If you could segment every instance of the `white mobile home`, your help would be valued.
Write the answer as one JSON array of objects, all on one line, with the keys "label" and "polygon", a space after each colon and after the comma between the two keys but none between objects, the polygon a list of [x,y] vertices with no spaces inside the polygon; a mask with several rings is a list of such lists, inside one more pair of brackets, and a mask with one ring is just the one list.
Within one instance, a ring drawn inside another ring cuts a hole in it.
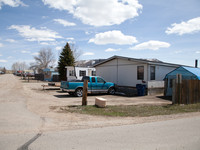
[{"label": "white mobile home", "polygon": [[95,65],[94,66],[96,69],[96,73],[98,76],[102,76],[105,80],[116,83],[117,85],[121,86],[125,86],[136,87],[136,84],[147,84],[148,86],[148,82],[150,83],[153,81],[162,81],[162,83],[158,82],[157,83],[159,84],[151,84],[151,86],[155,86],[156,87],[158,85],[164,87],[164,83],[163,80],[166,74],[170,72],[180,66],[180,65],[161,62],[162,61],[154,60],[139,59],[124,57],[118,56],[114,56],[102,62]]},{"label": "white mobile home", "polygon": [[69,66],[64,67],[66,68],[66,73],[67,79],[68,81],[76,79],[81,80],[83,76],[95,76],[96,74],[96,69],[92,67],[79,67]]}]

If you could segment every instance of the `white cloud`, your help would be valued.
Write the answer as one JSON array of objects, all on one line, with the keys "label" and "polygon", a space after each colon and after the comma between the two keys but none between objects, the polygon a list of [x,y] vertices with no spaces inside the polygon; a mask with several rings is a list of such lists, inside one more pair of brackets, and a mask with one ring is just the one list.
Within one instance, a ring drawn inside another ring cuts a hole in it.
[{"label": "white cloud", "polygon": [[196,54],[200,54],[200,51],[196,51]]},{"label": "white cloud", "polygon": [[135,50],[148,50],[146,49],[153,50],[157,50],[161,48],[166,48],[170,47],[170,44],[165,42],[157,41],[150,40],[150,41],[142,43],[130,48],[130,49]]},{"label": "white cloud", "polygon": [[91,39],[90,38],[89,43],[93,43],[92,42],[99,45],[111,44],[124,45],[128,45],[126,44],[130,45],[134,43],[137,43],[136,37],[132,36],[124,35],[121,31],[117,30],[112,30],[114,31],[108,31],[103,33],[99,33],[94,36],[96,37]]},{"label": "white cloud", "polygon": [[87,52],[82,55],[84,56],[90,56],[95,54],[91,52]]},{"label": "white cloud", "polygon": [[6,39],[5,41],[12,43],[15,43],[17,41],[13,39]]},{"label": "white cloud", "polygon": [[13,25],[8,28],[10,29],[14,29],[18,31],[20,35],[26,39],[26,40],[31,41],[39,41],[37,42],[44,41],[55,41],[55,39],[59,38],[63,38],[60,36],[59,36],[57,32],[47,29],[48,28],[37,29],[33,27],[31,27],[27,25]]},{"label": "white cloud", "polygon": [[69,22],[65,20],[61,19],[54,19],[54,21],[59,23],[66,27],[67,26],[75,26],[76,24],[72,22]]},{"label": "white cloud", "polygon": [[70,44],[75,44],[75,42],[73,41],[66,41]]},{"label": "white cloud", "polygon": [[58,50],[62,50],[63,47],[59,46],[54,49]]},{"label": "white cloud", "polygon": [[72,37],[68,38],[65,39],[67,40],[72,40],[73,42],[74,38]]},{"label": "white cloud", "polygon": [[61,44],[66,44],[66,41],[64,40],[59,42]]},{"label": "white cloud", "polygon": [[30,54],[34,56],[36,56],[40,54],[37,52]]},{"label": "white cloud", "polygon": [[0,59],[1,64],[2,63],[5,63],[9,61]]},{"label": "white cloud", "polygon": [[20,0],[0,0],[0,9],[1,9],[3,5],[8,5],[12,7],[17,7],[21,5],[22,6],[28,6],[25,4]]},{"label": "white cloud", "polygon": [[50,17],[47,16],[42,16],[42,19],[46,19]]},{"label": "white cloud", "polygon": [[169,26],[165,32],[168,34],[179,34],[177,35],[190,34],[195,33],[200,31],[200,17],[198,17],[193,19],[186,21],[188,22],[182,22],[179,24],[173,23],[175,24],[170,25],[173,27],[170,28]]},{"label": "white cloud", "polygon": [[3,47],[3,45],[4,44],[0,43],[0,47]]},{"label": "white cloud", "polygon": [[93,32],[85,31],[85,34],[88,35],[92,33]]},{"label": "white cloud", "polygon": [[2,56],[1,53],[0,56]]},{"label": "white cloud", "polygon": [[45,42],[40,42],[41,45],[51,45],[49,43]]},{"label": "white cloud", "polygon": [[8,56],[7,59],[12,59],[14,57],[12,56]]},{"label": "white cloud", "polygon": [[61,10],[67,10],[72,13],[74,8],[73,7],[75,6],[72,6],[76,4],[76,0],[42,0],[45,5],[49,5],[50,8],[53,8]]},{"label": "white cloud", "polygon": [[138,0],[87,0],[55,0],[42,0],[44,4],[49,6],[49,7],[61,10],[65,10],[72,14],[76,18],[80,19],[84,24],[87,24],[95,26],[108,26],[116,24],[120,24],[125,21],[129,19],[133,18],[139,15],[138,11],[142,9],[142,5],[140,4],[139,4]]},{"label": "white cloud", "polygon": [[[51,42],[41,42],[38,44],[45,45],[55,45],[53,46],[57,45],[66,44],[66,41],[53,41]],[[68,43],[75,43],[73,42],[68,40],[74,40],[74,38],[64,38],[62,39],[66,39]]]},{"label": "white cloud", "polygon": [[178,50],[173,53],[177,54],[182,53],[184,51]]},{"label": "white cloud", "polygon": [[30,51],[23,50],[20,52],[25,54],[32,53]]},{"label": "white cloud", "polygon": [[104,51],[106,52],[111,52],[120,51],[120,49],[117,49],[109,48]]}]

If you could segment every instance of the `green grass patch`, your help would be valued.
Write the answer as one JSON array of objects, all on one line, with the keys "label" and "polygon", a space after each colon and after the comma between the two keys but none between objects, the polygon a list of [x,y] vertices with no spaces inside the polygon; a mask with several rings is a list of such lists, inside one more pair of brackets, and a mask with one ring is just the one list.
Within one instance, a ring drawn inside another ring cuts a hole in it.
[{"label": "green grass patch", "polygon": [[143,117],[159,115],[166,115],[182,113],[193,112],[200,112],[200,104],[192,104],[188,105],[176,105],[156,106],[148,105],[142,106],[126,106],[122,105],[118,106],[108,106],[105,108],[99,108],[95,106],[69,106],[61,107],[59,111],[60,112],[67,112],[84,114],[95,115],[105,116],[124,117]]}]

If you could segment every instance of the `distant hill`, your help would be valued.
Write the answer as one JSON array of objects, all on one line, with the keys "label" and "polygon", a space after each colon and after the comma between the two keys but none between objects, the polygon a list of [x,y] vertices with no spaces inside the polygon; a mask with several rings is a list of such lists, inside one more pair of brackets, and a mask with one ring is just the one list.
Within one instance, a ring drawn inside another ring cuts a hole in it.
[{"label": "distant hill", "polygon": [[92,66],[105,60],[106,59],[94,59],[92,60],[82,60],[75,62],[75,66],[80,67],[92,67]]},{"label": "distant hill", "polygon": [[[107,59],[94,59],[90,60],[83,60],[77,61],[75,62],[75,66],[80,67],[91,67],[96,64],[106,60]],[[157,62],[163,62],[157,59],[153,58],[154,59],[140,59],[143,60]]]}]

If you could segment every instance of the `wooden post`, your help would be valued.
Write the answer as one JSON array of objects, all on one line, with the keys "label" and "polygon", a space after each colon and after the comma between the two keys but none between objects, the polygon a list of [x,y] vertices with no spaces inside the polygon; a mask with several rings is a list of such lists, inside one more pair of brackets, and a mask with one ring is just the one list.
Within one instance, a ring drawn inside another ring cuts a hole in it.
[{"label": "wooden post", "polygon": [[177,84],[176,89],[176,103],[181,104],[182,102],[182,75],[181,74],[177,74],[176,79],[176,86]]},{"label": "wooden post", "polygon": [[82,99],[82,106],[86,106],[87,104],[87,98],[88,84],[88,80],[84,80],[83,94]]},{"label": "wooden post", "polygon": [[166,96],[168,85],[168,79],[166,78],[164,82],[164,96]]},{"label": "wooden post", "polygon": [[172,103],[175,104],[177,103],[176,98],[176,93],[177,95],[176,90],[176,80],[174,78],[172,81]]},{"label": "wooden post", "polygon": [[179,103],[182,104],[183,104],[182,97],[182,74],[179,74]]},{"label": "wooden post", "polygon": [[200,103],[200,81],[196,81],[198,82],[198,103]]}]

